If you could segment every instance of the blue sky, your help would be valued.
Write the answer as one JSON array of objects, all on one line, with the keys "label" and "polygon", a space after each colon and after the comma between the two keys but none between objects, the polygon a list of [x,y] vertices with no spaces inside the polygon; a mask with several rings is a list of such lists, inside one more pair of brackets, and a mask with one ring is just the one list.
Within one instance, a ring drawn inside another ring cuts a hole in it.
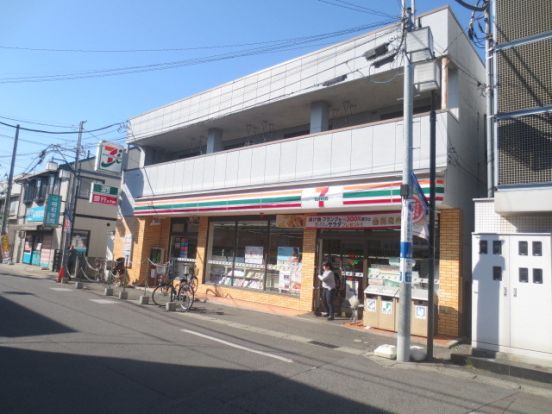
[{"label": "blue sky", "polygon": [[[291,58],[353,36],[357,33],[316,42],[300,48],[180,67],[172,69],[122,75],[50,82],[45,81],[22,83],[21,77],[67,74],[195,59],[252,48],[256,46],[228,47],[237,44],[247,44],[321,34],[391,20],[385,15],[400,16],[399,0],[162,0],[156,2],[141,0],[98,0],[89,2],[74,0],[5,0],[0,18],[0,113],[0,121],[12,124],[18,123],[29,128],[66,131],[72,126],[76,128],[80,120],[87,120],[85,127],[89,130],[125,120],[140,113]],[[57,136],[21,131],[15,172],[24,171],[36,158],[37,153],[51,143],[60,143],[66,148],[76,147],[76,135]],[[0,124],[0,181],[9,168],[14,130]],[[416,6],[419,13],[447,4],[451,6],[464,28],[468,25],[469,12],[453,1],[417,0]],[[104,134],[85,134],[84,141],[91,150],[98,138],[111,139],[123,138],[124,133],[112,128]],[[329,4],[354,4],[381,12],[377,14],[352,10]],[[181,50],[146,52],[121,52],[138,49],[186,49]],[[67,126],[60,129],[50,125]],[[73,50],[62,52],[51,49]]]}]

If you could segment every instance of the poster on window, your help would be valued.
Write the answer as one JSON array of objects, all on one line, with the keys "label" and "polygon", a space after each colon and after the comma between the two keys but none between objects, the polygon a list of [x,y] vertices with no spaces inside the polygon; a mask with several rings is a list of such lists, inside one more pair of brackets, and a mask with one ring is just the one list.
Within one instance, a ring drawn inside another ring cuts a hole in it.
[{"label": "poster on window", "polygon": [[245,246],[245,263],[256,264],[263,264],[263,257],[264,247],[262,246]]},{"label": "poster on window", "polygon": [[300,249],[296,247],[280,246],[277,252],[277,264],[279,272],[279,289],[292,292],[298,292],[301,288],[301,275],[302,265],[300,257]]}]

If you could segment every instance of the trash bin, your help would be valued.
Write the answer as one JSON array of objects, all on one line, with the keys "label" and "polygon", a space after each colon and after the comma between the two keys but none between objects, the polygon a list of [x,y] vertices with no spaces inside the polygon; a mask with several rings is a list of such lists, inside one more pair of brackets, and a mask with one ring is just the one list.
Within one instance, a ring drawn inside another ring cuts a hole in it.
[{"label": "trash bin", "polygon": [[396,330],[395,326],[396,304],[396,299],[394,296],[380,295],[378,302],[378,327],[385,330],[394,331]]},{"label": "trash bin", "polygon": [[411,319],[411,334],[414,335],[427,337],[428,309],[428,291],[423,289],[413,289],[412,292]]},{"label": "trash bin", "polygon": [[371,294],[366,294],[365,297],[364,303],[363,324],[368,327],[378,327],[378,296]]},{"label": "trash bin", "polygon": [[365,294],[364,315],[363,321],[365,325],[386,330],[394,331],[396,326],[395,320],[396,310],[396,296],[398,293],[398,288],[387,286],[369,286],[364,290]]}]

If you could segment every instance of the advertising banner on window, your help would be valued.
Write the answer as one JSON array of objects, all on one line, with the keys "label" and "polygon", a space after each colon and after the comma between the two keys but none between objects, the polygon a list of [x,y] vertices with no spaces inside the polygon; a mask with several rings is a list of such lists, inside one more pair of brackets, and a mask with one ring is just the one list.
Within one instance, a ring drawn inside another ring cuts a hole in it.
[{"label": "advertising banner on window", "polygon": [[245,246],[245,263],[258,264],[263,264],[263,253],[264,249],[263,246]]},{"label": "advertising banner on window", "polygon": [[277,252],[277,264],[279,272],[279,289],[285,291],[298,292],[301,288],[301,275],[302,265],[300,261],[300,252],[298,247],[279,246]]}]

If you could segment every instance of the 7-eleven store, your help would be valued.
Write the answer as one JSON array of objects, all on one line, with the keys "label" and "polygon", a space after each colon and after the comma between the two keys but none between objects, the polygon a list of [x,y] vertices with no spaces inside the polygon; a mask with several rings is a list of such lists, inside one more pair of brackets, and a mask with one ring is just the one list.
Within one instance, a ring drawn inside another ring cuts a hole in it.
[{"label": "7-eleven store", "polygon": [[[131,257],[130,277],[140,285],[152,274],[146,258],[165,261],[173,259],[175,273],[184,272],[186,266],[195,265],[200,282],[199,293],[279,306],[307,312],[316,311],[319,306],[319,290],[316,275],[323,261],[331,261],[346,283],[349,296],[355,293],[366,306],[364,314],[383,304],[365,295],[365,289],[383,292],[396,291],[398,284],[400,209],[399,181],[377,181],[304,188],[293,188],[254,192],[180,197],[143,198],[135,201],[134,216],[120,220],[117,227],[116,255],[127,255]],[[460,210],[447,208],[444,202],[444,180],[437,180],[438,229],[436,236],[438,299],[438,334],[456,336],[461,333],[462,307],[462,231],[462,218]],[[413,291],[427,295],[428,254],[426,241],[415,237],[414,256]],[[427,197],[430,181],[421,179],[420,183]],[[424,320],[427,313],[419,312],[417,316]]]}]

